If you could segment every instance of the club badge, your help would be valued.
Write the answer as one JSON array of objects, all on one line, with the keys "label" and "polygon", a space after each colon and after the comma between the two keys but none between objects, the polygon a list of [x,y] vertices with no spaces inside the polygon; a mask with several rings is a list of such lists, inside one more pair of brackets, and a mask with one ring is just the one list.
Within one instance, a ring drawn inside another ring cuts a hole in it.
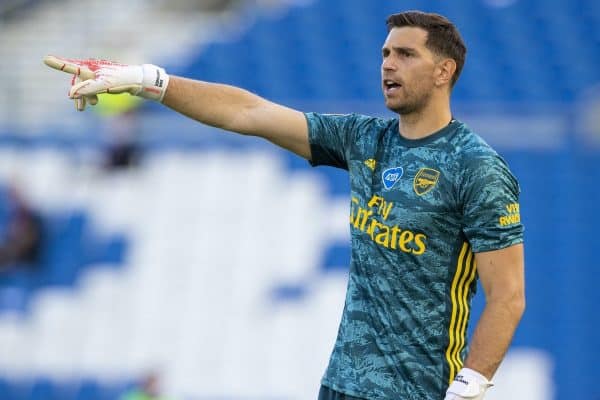
[{"label": "club badge", "polygon": [[440,175],[439,171],[429,168],[421,168],[416,174],[413,182],[413,186],[414,190],[417,195],[421,196],[425,194],[435,187],[438,181]]}]

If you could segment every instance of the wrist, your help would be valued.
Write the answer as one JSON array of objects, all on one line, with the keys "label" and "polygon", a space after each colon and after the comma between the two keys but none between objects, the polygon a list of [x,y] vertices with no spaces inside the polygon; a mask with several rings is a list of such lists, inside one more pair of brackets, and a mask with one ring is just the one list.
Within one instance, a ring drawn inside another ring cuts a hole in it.
[{"label": "wrist", "polygon": [[163,68],[150,64],[141,65],[143,76],[141,90],[136,95],[144,98],[162,102],[169,82],[169,76]]},{"label": "wrist", "polygon": [[459,398],[478,400],[483,398],[483,396],[489,387],[493,386],[493,382],[487,379],[485,376],[474,370],[469,368],[462,368],[457,374],[447,391],[447,395],[459,396]]}]

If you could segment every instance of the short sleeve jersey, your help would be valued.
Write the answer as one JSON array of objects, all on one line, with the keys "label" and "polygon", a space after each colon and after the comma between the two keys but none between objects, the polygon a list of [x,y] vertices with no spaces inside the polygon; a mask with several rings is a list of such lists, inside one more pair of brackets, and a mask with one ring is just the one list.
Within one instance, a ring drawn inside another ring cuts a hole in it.
[{"label": "short sleeve jersey", "polygon": [[355,115],[328,115],[307,113],[312,165],[328,165],[348,170],[351,189],[350,209],[351,261],[345,306],[335,345],[322,384],[340,392],[364,399],[400,399],[404,400],[443,399],[446,388],[461,367],[467,346],[466,334],[471,299],[475,291],[477,276],[474,253],[500,249],[523,242],[523,231],[519,211],[519,186],[504,160],[482,139],[461,122],[454,120],[446,127],[422,139],[410,140],[400,136],[398,119],[386,119]]}]

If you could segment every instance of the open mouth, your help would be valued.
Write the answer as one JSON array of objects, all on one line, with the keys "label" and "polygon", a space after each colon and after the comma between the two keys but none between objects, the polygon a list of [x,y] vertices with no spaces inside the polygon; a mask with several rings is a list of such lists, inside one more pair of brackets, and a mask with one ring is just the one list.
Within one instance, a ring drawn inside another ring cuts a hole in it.
[{"label": "open mouth", "polygon": [[395,90],[401,87],[402,85],[399,83],[395,81],[387,79],[386,78],[383,82],[384,88],[386,92],[390,92]]}]

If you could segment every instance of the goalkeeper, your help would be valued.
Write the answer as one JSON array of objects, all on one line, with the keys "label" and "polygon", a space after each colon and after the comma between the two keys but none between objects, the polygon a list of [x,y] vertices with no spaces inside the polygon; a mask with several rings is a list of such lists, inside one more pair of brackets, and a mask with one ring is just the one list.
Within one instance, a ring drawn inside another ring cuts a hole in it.
[{"label": "goalkeeper", "polygon": [[[44,60],[49,66],[74,75],[70,94],[80,110],[97,102],[96,94],[126,92],[161,102],[176,111],[205,124],[248,135],[260,136],[307,159],[313,165],[328,165],[348,170],[351,186],[350,221],[352,253],[346,301],[335,345],[320,387],[319,400],[365,399],[428,400],[482,399],[505,353],[524,310],[523,228],[519,216],[519,185],[502,158],[463,123],[452,117],[449,96],[465,62],[466,48],[455,26],[443,16],[414,11],[391,15],[387,20],[388,34],[382,48],[381,85],[386,106],[399,116],[387,119],[356,115],[329,115],[300,112],[268,101],[239,88],[169,76],[164,69],[151,65],[132,66],[97,60],[75,60],[49,56]],[[479,277],[487,300],[469,347],[466,336],[471,300]]]}]

